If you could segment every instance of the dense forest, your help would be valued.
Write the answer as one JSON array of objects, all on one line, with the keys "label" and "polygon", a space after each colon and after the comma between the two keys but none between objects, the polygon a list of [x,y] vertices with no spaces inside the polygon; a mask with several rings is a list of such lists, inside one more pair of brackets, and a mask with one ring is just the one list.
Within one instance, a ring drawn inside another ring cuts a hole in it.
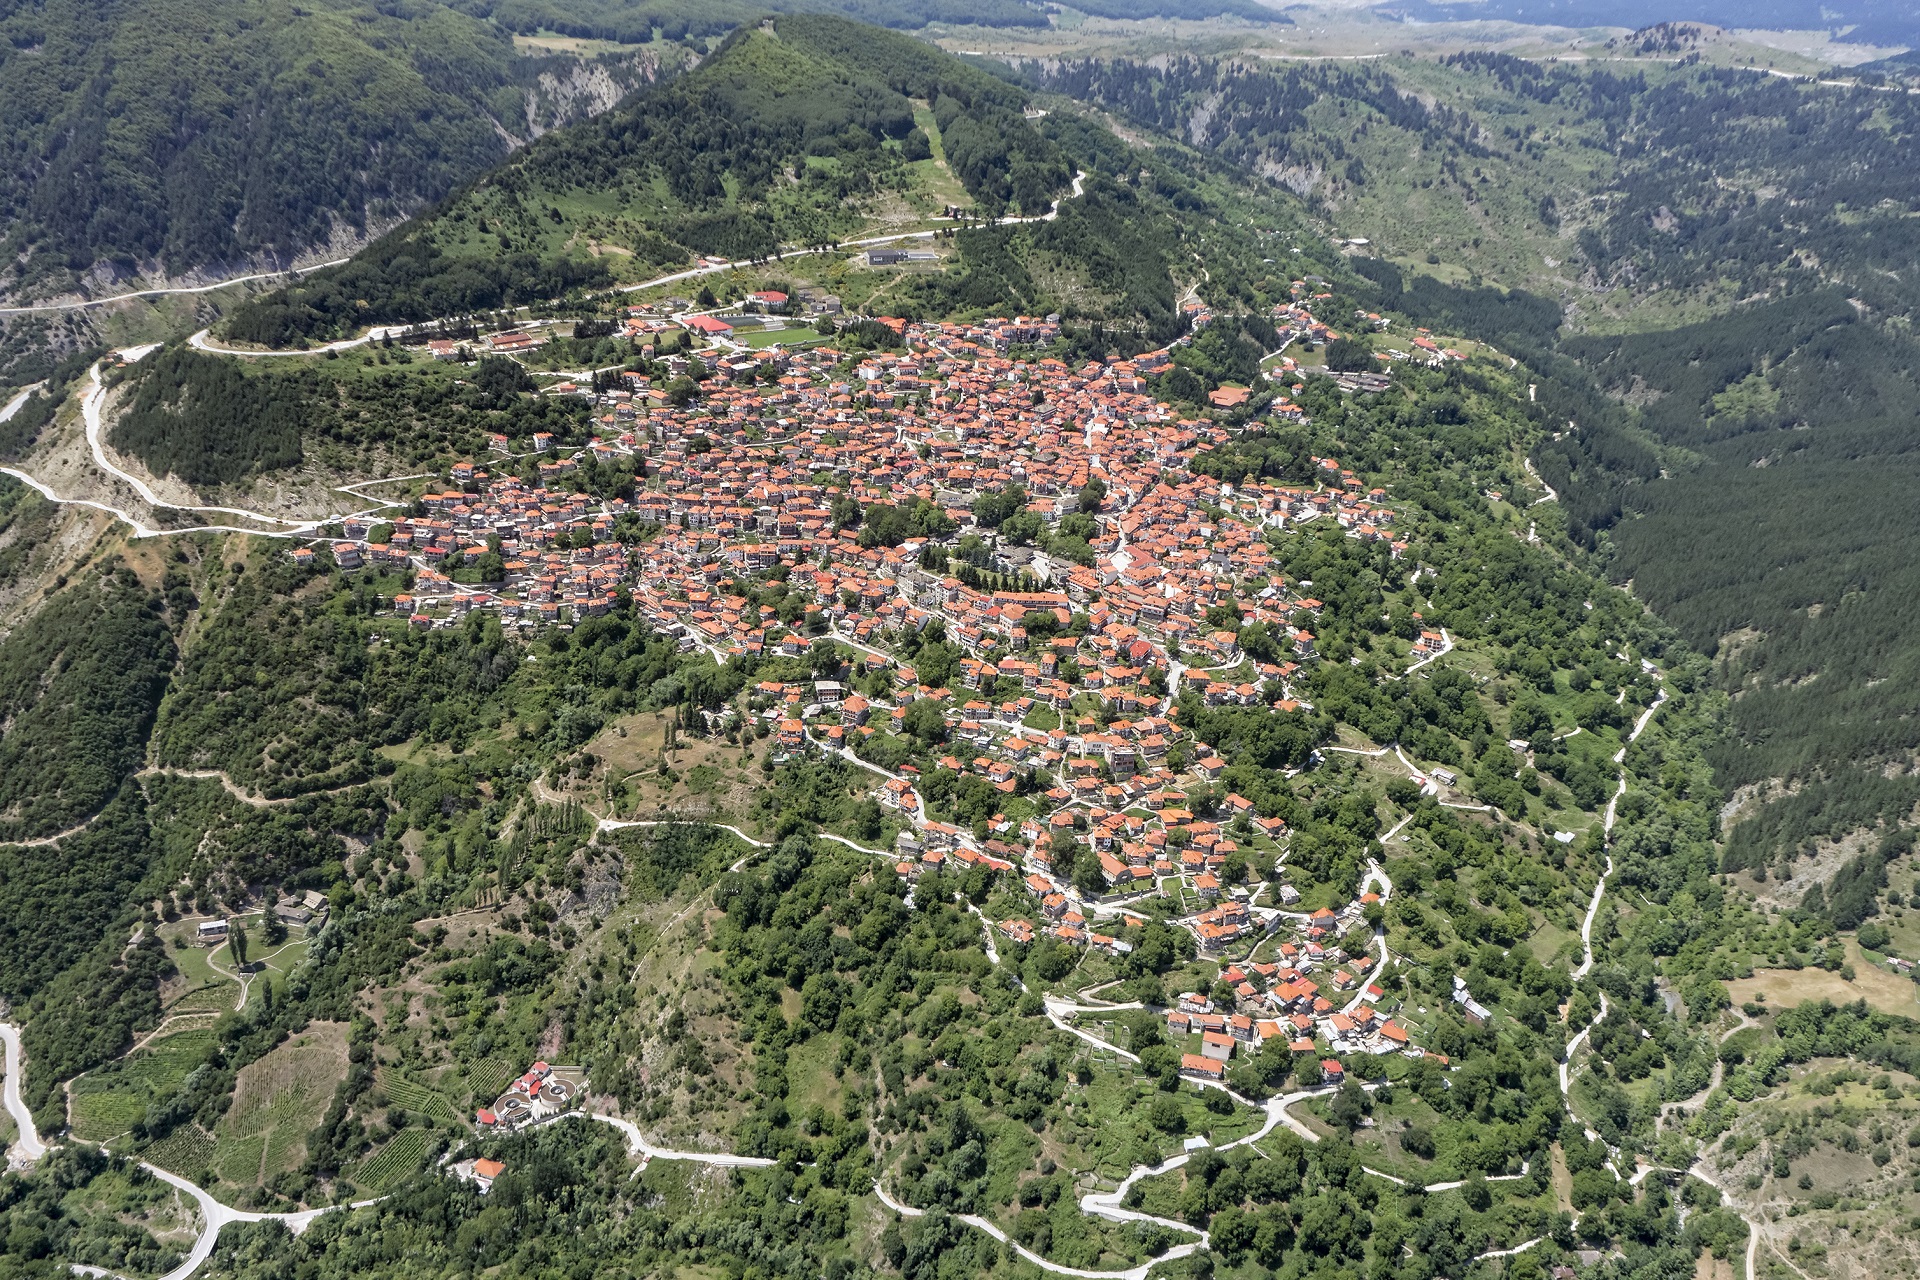
[{"label": "dense forest", "polygon": [[[1576,536],[1604,534],[1617,574],[1700,648],[1720,655],[1716,679],[1732,693],[1728,739],[1713,755],[1728,788],[1782,778],[1797,794],[1771,802],[1735,833],[1729,865],[1758,866],[1811,851],[1811,842],[1904,815],[1920,791],[1882,768],[1917,745],[1905,675],[1920,658],[1909,624],[1912,573],[1897,530],[1914,484],[1920,353],[1908,320],[1920,298],[1907,274],[1917,249],[1909,211],[1920,198],[1911,166],[1894,159],[1910,150],[1920,118],[1908,96],[1794,86],[1768,77],[1708,73],[1637,92],[1619,144],[1622,165],[1606,218],[1580,231],[1577,244],[1595,271],[1632,280],[1635,286],[1743,301],[1710,319],[1676,329],[1617,337],[1567,337],[1559,346],[1615,398],[1613,405],[1566,403],[1567,433],[1538,452],[1541,473],[1569,496]],[[1784,193],[1820,192],[1810,207]]]},{"label": "dense forest", "polygon": [[257,471],[290,467],[301,462],[300,435],[307,405],[285,378],[247,376],[237,362],[199,355],[186,347],[173,347],[140,366],[137,389],[117,418],[110,438],[114,447],[139,457],[155,475],[172,475],[197,486],[239,480]]},{"label": "dense forest", "polygon": [[[502,28],[442,4],[425,4],[388,12],[335,3],[295,6],[276,0],[183,4],[173,0],[124,0],[100,6],[58,1],[7,7],[0,22],[0,233],[10,267],[0,286],[14,295],[62,292],[99,267],[111,274],[223,272],[248,263],[278,264],[392,224],[504,158],[515,139],[564,122],[591,107],[592,98],[550,95],[540,76],[567,76],[583,63],[570,55],[524,56]],[[592,65],[613,84],[628,88],[679,64],[680,50],[611,56]]]},{"label": "dense forest", "polygon": [[90,573],[9,634],[0,670],[0,722],[7,726],[0,740],[0,837],[46,837],[79,824],[105,804],[140,763],[141,748],[176,653],[165,619],[170,607],[182,603],[148,591],[127,569]]},{"label": "dense forest", "polygon": [[[121,397],[109,443],[139,459],[156,474],[173,474],[197,486],[244,483],[257,474],[306,464],[365,476],[395,462],[413,468],[454,455],[475,456],[484,452],[488,435],[498,433],[527,448],[534,432],[547,432],[563,445],[584,445],[591,434],[591,406],[577,397],[533,396],[536,384],[521,366],[503,357],[485,357],[470,366],[432,366],[400,346],[386,343],[355,359],[260,367],[202,354],[185,345],[172,347],[109,377]],[[626,462],[585,466],[578,480],[588,492],[615,496],[631,489],[635,466]],[[623,338],[580,341],[601,365],[627,361],[639,369],[665,371],[634,356],[634,345]],[[523,459],[516,472],[537,479],[537,462]]]}]

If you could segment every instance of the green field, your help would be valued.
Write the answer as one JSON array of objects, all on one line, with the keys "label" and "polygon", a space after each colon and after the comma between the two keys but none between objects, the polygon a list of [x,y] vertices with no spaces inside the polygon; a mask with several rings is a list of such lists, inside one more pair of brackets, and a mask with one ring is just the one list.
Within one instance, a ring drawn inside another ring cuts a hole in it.
[{"label": "green field", "polygon": [[475,1105],[482,1105],[498,1097],[516,1073],[514,1068],[500,1058],[484,1058],[470,1063],[466,1067],[466,1075]]},{"label": "green field", "polygon": [[144,1150],[140,1157],[148,1162],[191,1179],[203,1178],[216,1158],[216,1145],[214,1140],[196,1127],[189,1124],[176,1129],[165,1138]]},{"label": "green field", "polygon": [[149,1107],[171,1095],[202,1058],[212,1041],[211,1030],[190,1029],[164,1036],[143,1049],[80,1078],[74,1085],[74,1123],[76,1136],[89,1141],[104,1141],[125,1132],[132,1121],[144,1116]]},{"label": "green field", "polygon": [[233,1010],[238,994],[236,985],[229,982],[221,982],[210,985],[195,987],[166,1007],[169,1015],[196,1013],[218,1014]]},{"label": "green field", "polygon": [[123,1091],[106,1090],[96,1091],[86,1088],[88,1081],[84,1078],[74,1089],[71,1106],[72,1129],[76,1138],[89,1141],[103,1142],[126,1132],[147,1113],[148,1103],[140,1097]]},{"label": "green field", "polygon": [[373,1194],[381,1194],[419,1168],[425,1156],[430,1141],[424,1129],[408,1128],[397,1132],[386,1144],[355,1166],[348,1175],[359,1188]]},{"label": "green field", "polygon": [[408,1079],[390,1076],[384,1082],[387,1093],[393,1102],[413,1112],[450,1123],[457,1119],[453,1106],[443,1094]]},{"label": "green field", "polygon": [[[173,947],[170,952],[173,961],[183,977],[197,987],[231,983],[231,957],[223,943],[219,948],[201,947],[188,939],[185,946]],[[187,921],[183,931],[174,936],[184,939],[192,933],[193,921]]]},{"label": "green field", "polygon": [[219,1154],[215,1163],[222,1178],[242,1186],[251,1186],[298,1167],[304,1156],[307,1135],[319,1124],[347,1067],[344,1027],[333,1023],[317,1023],[241,1070],[236,1080],[233,1103],[216,1127]]}]

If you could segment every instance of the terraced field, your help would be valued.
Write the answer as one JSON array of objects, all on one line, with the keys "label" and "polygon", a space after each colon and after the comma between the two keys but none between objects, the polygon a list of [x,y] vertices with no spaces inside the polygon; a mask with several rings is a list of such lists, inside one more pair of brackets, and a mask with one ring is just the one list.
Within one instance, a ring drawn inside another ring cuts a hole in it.
[{"label": "terraced field", "polygon": [[73,1121],[75,1136],[88,1141],[104,1141],[122,1134],[154,1104],[172,1094],[203,1055],[213,1036],[209,1029],[191,1028],[160,1037],[143,1049],[79,1078],[73,1086]]},{"label": "terraced field", "polygon": [[179,1128],[141,1153],[141,1158],[168,1171],[196,1180],[202,1179],[216,1160],[216,1144],[214,1139],[190,1123]]},{"label": "terraced field", "polygon": [[442,1094],[420,1083],[399,1076],[390,1076],[383,1083],[392,1102],[411,1111],[450,1123],[455,1122],[457,1115],[450,1101]]},{"label": "terraced field", "polygon": [[425,1157],[429,1142],[426,1130],[409,1128],[398,1132],[382,1147],[370,1155],[351,1170],[349,1176],[357,1187],[370,1194],[381,1194],[419,1168]]},{"label": "terraced field", "polygon": [[511,1065],[498,1058],[484,1058],[467,1065],[466,1076],[475,1104],[483,1104],[499,1096],[515,1073]]},{"label": "terraced field", "polygon": [[201,1012],[218,1014],[233,1009],[238,993],[236,985],[229,981],[193,988],[168,1006],[166,1011],[170,1015]]},{"label": "terraced field", "polygon": [[346,1027],[341,1023],[316,1023],[238,1073],[233,1104],[218,1126],[219,1156],[216,1164],[222,1179],[244,1186],[265,1183],[277,1174],[298,1167],[305,1155],[305,1137],[319,1123],[347,1066]]}]

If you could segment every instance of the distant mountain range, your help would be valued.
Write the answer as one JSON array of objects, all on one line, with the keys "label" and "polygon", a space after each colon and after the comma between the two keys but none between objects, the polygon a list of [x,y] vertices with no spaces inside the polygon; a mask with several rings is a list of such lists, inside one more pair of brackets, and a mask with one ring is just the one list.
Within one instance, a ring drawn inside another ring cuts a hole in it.
[{"label": "distant mountain range", "polygon": [[1843,40],[1883,46],[1920,44],[1920,8],[1904,0],[1468,0],[1462,3],[1436,3],[1431,0],[1398,0],[1375,11],[1419,22],[1451,22],[1491,20],[1570,27],[1608,26],[1638,29],[1666,21],[1696,21],[1734,28],[1826,31]]}]

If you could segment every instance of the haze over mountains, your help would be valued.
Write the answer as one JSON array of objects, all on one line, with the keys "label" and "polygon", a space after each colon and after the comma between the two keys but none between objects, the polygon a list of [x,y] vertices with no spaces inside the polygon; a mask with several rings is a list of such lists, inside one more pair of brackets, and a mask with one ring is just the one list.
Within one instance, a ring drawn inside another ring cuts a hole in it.
[{"label": "haze over mountains", "polygon": [[1462,4],[1417,0],[1410,3],[1391,2],[1380,7],[1386,13],[1426,22],[1493,20],[1574,28],[1600,26],[1636,30],[1662,23],[1693,21],[1733,28],[1831,33],[1835,38],[1866,45],[1908,46],[1920,41],[1920,12],[1903,0],[1732,0],[1470,0]]}]

